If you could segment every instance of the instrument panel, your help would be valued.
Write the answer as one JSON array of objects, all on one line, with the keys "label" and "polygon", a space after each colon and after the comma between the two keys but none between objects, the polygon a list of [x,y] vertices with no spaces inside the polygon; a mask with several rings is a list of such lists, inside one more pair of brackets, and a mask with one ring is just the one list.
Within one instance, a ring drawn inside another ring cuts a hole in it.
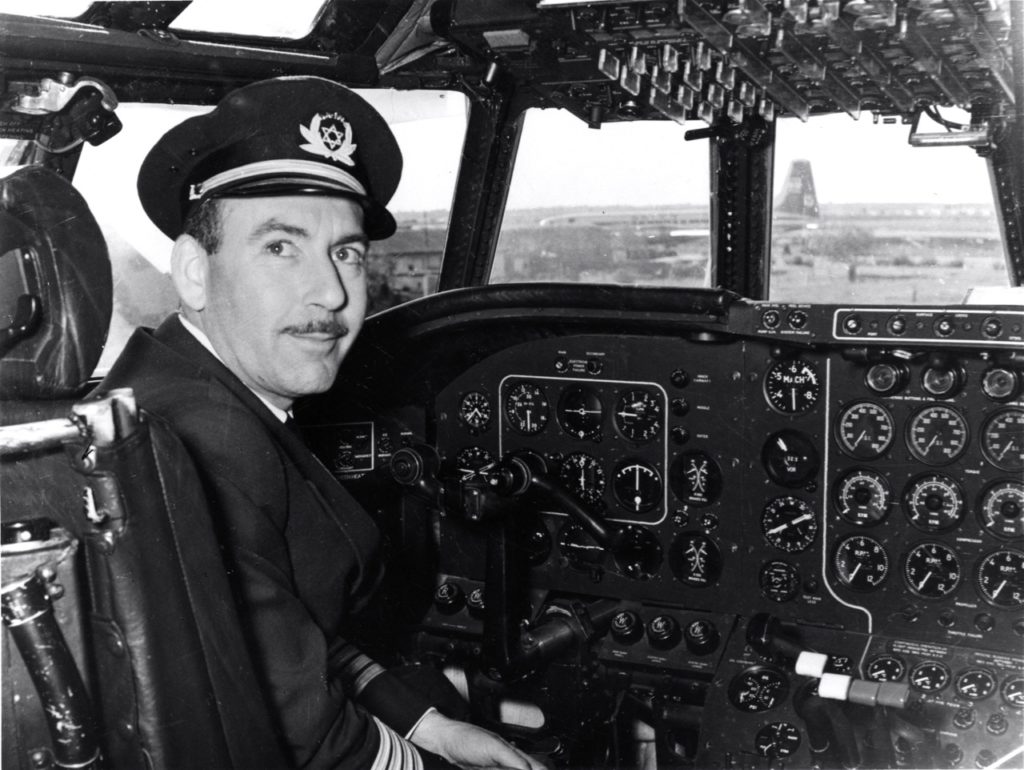
[{"label": "instrument panel", "polygon": [[[417,655],[472,672],[502,649],[500,637],[526,627],[526,640],[590,611],[608,620],[575,648],[527,673],[489,671],[483,693],[499,688],[543,711],[543,730],[519,736],[524,742],[554,736],[556,766],[593,766],[594,730],[632,702],[673,743],[659,746],[659,761],[697,767],[805,767],[816,765],[935,767],[1013,766],[1024,739],[1024,373],[1019,346],[991,345],[974,338],[932,346],[905,345],[886,331],[895,315],[931,331],[940,312],[858,308],[857,313],[881,336],[853,344],[832,334],[845,309],[800,305],[801,323],[786,333],[792,307],[744,302],[719,320],[681,323],[675,334],[654,323],[587,322],[578,331],[544,319],[539,334],[481,329],[474,356],[443,359],[443,323],[413,345],[424,363],[412,368],[424,400],[348,429],[348,457],[360,446],[381,447],[362,467],[381,471],[398,448],[425,444],[437,458],[431,473],[445,482],[425,507],[405,500],[412,520],[430,519],[433,590],[416,616],[411,644]],[[818,679],[795,673],[790,660],[752,645],[751,634],[767,616],[791,643],[827,657],[824,673],[852,677],[860,688],[877,688],[870,705],[826,705]],[[481,495],[515,457],[531,457],[545,480],[536,490],[467,516],[466,491]],[[987,312],[1016,341],[1021,323],[1015,313]],[[354,466],[338,475],[373,486],[375,476]],[[567,692],[581,705],[566,709]],[[506,567],[496,578],[495,555]]]},{"label": "instrument panel", "polygon": [[[443,461],[467,475],[511,453],[529,450],[548,459],[561,482],[582,505],[608,520],[644,527],[653,534],[644,581],[629,586],[635,598],[669,598],[709,610],[727,596],[741,614],[768,603],[777,614],[795,620],[950,643],[957,638],[1004,645],[1024,635],[1024,515],[1024,414],[1018,370],[969,354],[862,362],[838,352],[791,351],[747,339],[724,344],[665,338],[579,337],[529,343],[503,351],[457,377],[437,398],[438,446]],[[551,587],[593,591],[593,580],[627,580],[562,510],[552,507],[538,511],[551,552],[535,569],[547,571]],[[561,565],[583,575],[580,579],[563,576]]]}]

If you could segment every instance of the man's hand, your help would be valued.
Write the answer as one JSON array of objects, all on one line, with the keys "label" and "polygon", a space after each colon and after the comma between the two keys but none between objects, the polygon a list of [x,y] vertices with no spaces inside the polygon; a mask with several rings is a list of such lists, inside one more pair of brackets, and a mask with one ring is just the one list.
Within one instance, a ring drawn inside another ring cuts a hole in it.
[{"label": "man's hand", "polygon": [[516,770],[544,770],[544,766],[509,744],[495,734],[471,724],[451,719],[435,711],[431,711],[425,715],[410,737],[413,743],[463,768],[481,769],[486,768],[510,768]]}]

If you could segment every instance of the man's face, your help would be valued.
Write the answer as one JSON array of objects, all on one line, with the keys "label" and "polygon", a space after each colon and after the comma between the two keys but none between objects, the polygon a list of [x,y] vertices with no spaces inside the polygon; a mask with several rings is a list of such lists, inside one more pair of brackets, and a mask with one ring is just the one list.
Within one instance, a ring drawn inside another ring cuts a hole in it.
[{"label": "man's face", "polygon": [[343,359],[361,327],[367,306],[366,257],[368,244],[363,231],[363,212],[354,200],[322,196],[223,199],[220,203],[222,236],[220,250],[208,258],[205,305],[199,314],[200,324],[224,362],[248,387],[286,410],[298,396],[326,391],[332,384]]}]

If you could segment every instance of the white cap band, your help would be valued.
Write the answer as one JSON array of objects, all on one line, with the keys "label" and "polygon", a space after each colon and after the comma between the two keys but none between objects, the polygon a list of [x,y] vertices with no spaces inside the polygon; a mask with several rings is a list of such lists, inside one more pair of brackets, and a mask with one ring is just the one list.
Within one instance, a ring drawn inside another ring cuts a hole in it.
[{"label": "white cap band", "polygon": [[254,162],[219,173],[200,183],[191,185],[189,191],[189,200],[198,200],[222,188],[250,179],[265,177],[288,177],[297,175],[332,183],[337,190],[349,192],[363,196],[367,195],[366,189],[353,175],[341,169],[329,166],[321,162],[295,159],[283,159]]}]

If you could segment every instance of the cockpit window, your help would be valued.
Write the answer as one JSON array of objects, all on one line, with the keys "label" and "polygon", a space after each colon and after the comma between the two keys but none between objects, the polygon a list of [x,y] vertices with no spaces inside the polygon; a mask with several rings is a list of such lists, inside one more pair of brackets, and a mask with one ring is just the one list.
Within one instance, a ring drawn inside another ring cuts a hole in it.
[{"label": "cockpit window", "polygon": [[489,280],[490,284],[523,281],[570,281],[637,285],[706,286],[709,261],[709,165],[707,140],[684,141],[685,127],[670,121],[606,123],[597,131],[564,110],[528,110],[518,151],[502,227]]},{"label": "cockpit window", "polygon": [[[873,122],[867,115],[856,122],[844,115],[820,116],[806,123],[786,119],[778,122],[775,153],[776,183],[772,237],[770,297],[777,301],[848,302],[918,304],[961,303],[972,289],[1009,285],[1001,237],[986,163],[973,148],[961,146],[911,147],[908,124]],[[941,126],[920,127],[929,133],[944,131]]]},{"label": "cockpit window", "polygon": [[[434,291],[436,284],[468,115],[466,97],[456,92],[363,90],[358,92],[378,109],[390,123],[403,153],[404,169],[401,183],[389,206],[397,221],[399,229],[392,238],[372,244],[370,270],[371,313]],[[101,375],[113,362],[135,327],[156,325],[178,305],[169,274],[171,243],[147,218],[136,195],[136,178],[139,166],[151,146],[170,126],[209,108],[177,105],[121,104],[116,111],[124,126],[121,132],[100,146],[85,146],[73,181],[89,204],[106,237],[112,261],[115,286],[115,306],[107,343],[96,373]]]}]

